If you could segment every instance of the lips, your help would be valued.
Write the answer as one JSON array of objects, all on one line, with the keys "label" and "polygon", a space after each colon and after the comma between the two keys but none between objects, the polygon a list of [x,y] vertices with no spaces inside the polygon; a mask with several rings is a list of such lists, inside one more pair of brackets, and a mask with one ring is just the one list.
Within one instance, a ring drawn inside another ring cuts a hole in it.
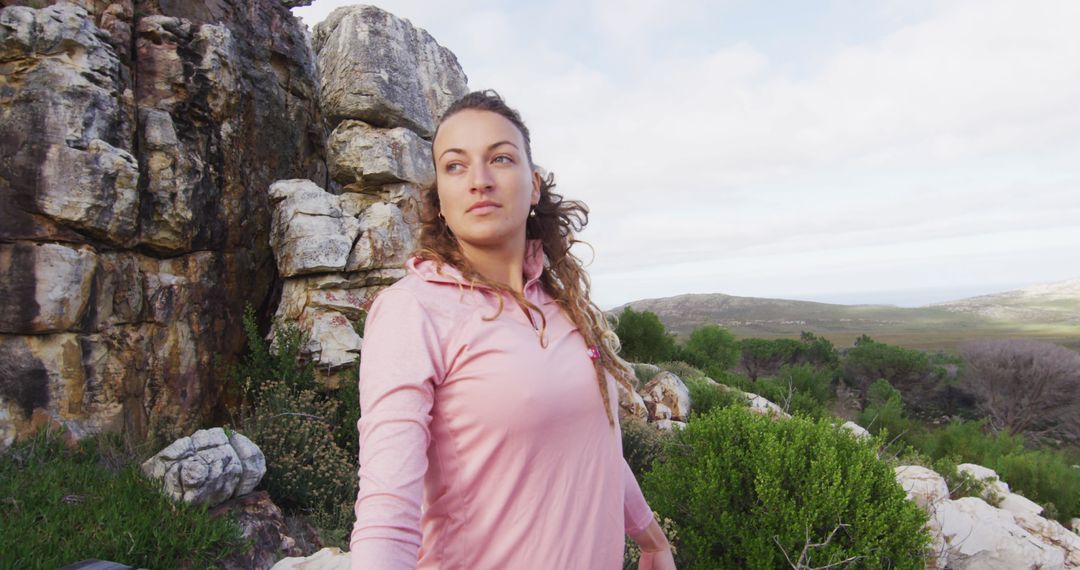
[{"label": "lips", "polygon": [[471,205],[467,211],[468,212],[474,212],[481,213],[493,210],[497,208],[501,208],[501,205],[495,202],[487,200],[484,200]]}]

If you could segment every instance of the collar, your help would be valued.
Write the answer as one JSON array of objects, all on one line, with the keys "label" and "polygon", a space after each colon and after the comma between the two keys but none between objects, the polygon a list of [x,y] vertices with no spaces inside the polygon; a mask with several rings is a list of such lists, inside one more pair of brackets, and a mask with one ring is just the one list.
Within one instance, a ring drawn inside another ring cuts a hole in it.
[{"label": "collar", "polygon": [[[429,282],[469,285],[460,271],[455,267],[449,264],[443,264],[440,271],[434,261],[411,256],[404,265],[408,271]],[[545,260],[541,239],[528,239],[526,243],[523,270],[526,281],[523,288],[526,290],[541,277],[544,268]],[[476,288],[491,289],[487,285],[475,284]]]}]

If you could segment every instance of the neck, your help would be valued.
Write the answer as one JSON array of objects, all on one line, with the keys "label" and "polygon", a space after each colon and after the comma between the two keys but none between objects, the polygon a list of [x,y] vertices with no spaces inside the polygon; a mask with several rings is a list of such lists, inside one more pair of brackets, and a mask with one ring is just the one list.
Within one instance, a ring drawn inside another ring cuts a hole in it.
[{"label": "neck", "polygon": [[464,257],[478,273],[491,282],[506,286],[515,291],[523,292],[524,286],[523,267],[524,269],[525,238],[523,233],[520,238],[508,243],[492,247],[480,247],[473,245],[459,242]]}]

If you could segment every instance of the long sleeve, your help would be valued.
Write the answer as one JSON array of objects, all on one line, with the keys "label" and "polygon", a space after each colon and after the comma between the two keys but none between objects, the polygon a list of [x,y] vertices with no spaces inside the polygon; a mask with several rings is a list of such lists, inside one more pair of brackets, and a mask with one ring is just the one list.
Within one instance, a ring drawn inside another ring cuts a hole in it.
[{"label": "long sleeve", "polygon": [[648,528],[654,519],[652,511],[645,499],[630,467],[624,457],[623,461],[624,483],[624,522],[626,534],[633,538]]},{"label": "long sleeve", "polygon": [[424,479],[428,466],[427,451],[430,440],[430,426],[435,384],[441,376],[441,348],[433,325],[416,297],[410,291],[386,290],[376,298],[368,314],[359,370],[359,396],[361,415],[359,422],[359,487],[355,506],[356,520],[351,535],[351,569],[356,570],[415,570],[422,538],[420,516]]}]

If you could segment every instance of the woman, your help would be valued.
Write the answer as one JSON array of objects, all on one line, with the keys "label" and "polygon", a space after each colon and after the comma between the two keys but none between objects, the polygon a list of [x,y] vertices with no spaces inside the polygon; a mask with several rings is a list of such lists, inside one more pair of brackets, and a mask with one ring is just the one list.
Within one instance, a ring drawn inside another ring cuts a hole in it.
[{"label": "woman", "polygon": [[419,248],[406,264],[408,275],[376,296],[368,315],[360,371],[360,482],[351,545],[353,570],[439,569],[470,570],[614,570],[622,568],[624,533],[629,534],[645,552],[638,569],[667,570],[675,567],[669,546],[622,455],[614,374],[630,374],[615,354],[617,341],[597,307],[589,299],[588,278],[569,248],[588,217],[584,206],[553,193],[552,176],[544,180],[533,165],[527,127],[496,93],[472,92],[453,104],[440,121],[432,144],[437,183],[424,191]]}]

